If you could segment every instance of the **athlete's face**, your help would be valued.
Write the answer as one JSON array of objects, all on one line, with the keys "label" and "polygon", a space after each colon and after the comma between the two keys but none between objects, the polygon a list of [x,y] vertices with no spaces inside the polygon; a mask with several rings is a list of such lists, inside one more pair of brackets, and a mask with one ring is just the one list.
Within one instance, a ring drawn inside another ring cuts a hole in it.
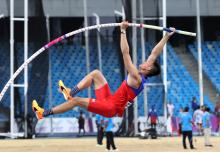
[{"label": "athlete's face", "polygon": [[139,71],[141,74],[146,75],[150,72],[153,67],[153,65],[146,62],[145,62],[139,65]]}]

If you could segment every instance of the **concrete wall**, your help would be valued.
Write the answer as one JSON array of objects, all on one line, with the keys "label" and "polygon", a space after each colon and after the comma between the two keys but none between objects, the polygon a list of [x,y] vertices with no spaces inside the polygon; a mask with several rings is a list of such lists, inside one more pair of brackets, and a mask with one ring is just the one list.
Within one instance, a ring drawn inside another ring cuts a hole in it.
[{"label": "concrete wall", "polygon": [[[40,4],[41,1],[39,0],[28,0],[28,6],[29,4],[28,12],[29,16],[39,16],[40,13],[42,13],[42,11],[40,12],[39,13],[40,7],[39,8]],[[14,13],[15,17],[23,17],[24,15],[24,0],[14,0]],[[9,16],[10,14],[10,0],[0,0],[0,14],[4,14],[4,16]],[[54,0],[50,0],[52,1]]]},{"label": "concrete wall", "polygon": [[[72,16],[76,17],[83,16],[83,0],[43,0],[43,2],[45,14],[50,14],[50,16]],[[87,9],[88,16],[92,16],[92,12],[93,14],[95,12],[101,16],[114,16],[114,10],[121,10],[122,8],[122,4],[121,0],[87,0],[87,5],[88,11]]]},{"label": "concrete wall", "polygon": [[[45,14],[49,14],[50,16],[63,17],[76,17],[83,16],[83,0],[41,0],[43,5],[43,9]],[[88,15],[91,16],[93,12],[97,13],[101,16],[114,16],[114,10],[121,10],[122,6],[121,0],[87,0],[88,11]],[[195,16],[196,12],[196,0],[167,0],[167,16]],[[220,16],[220,0],[200,0],[201,15],[206,16]],[[158,0],[143,0],[144,4],[144,13],[145,17],[154,16],[158,16],[158,9],[160,16],[162,11],[162,0],[156,1]],[[9,16],[9,4],[10,0],[0,0],[0,14],[5,14],[5,16]],[[23,15],[23,0],[15,0],[15,13],[18,17]],[[36,0],[29,0],[29,16],[36,16],[37,12],[36,10],[37,4]],[[137,9],[137,14],[139,14],[139,7]],[[137,1],[137,7],[139,5],[138,0]],[[40,0],[37,0],[39,4]]]},{"label": "concrete wall", "polygon": [[[196,14],[196,0],[167,0],[167,15],[170,16],[195,16]],[[220,0],[200,0],[200,12],[202,16],[220,16]]]},{"label": "concrete wall", "polygon": [[0,14],[5,14],[3,15],[8,16],[9,13],[9,9],[7,7],[7,0],[0,0]]}]

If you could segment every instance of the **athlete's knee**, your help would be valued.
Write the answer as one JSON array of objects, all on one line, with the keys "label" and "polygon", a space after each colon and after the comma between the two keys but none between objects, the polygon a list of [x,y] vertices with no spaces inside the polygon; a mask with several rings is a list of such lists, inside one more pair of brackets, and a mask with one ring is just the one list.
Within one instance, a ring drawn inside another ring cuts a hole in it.
[{"label": "athlete's knee", "polygon": [[71,101],[72,102],[74,102],[72,103],[78,106],[80,105],[80,97],[73,97]]},{"label": "athlete's knee", "polygon": [[72,97],[70,98],[69,98],[67,102],[68,102],[72,105],[77,105],[77,103],[75,99],[75,96],[74,98]]},{"label": "athlete's knee", "polygon": [[89,104],[89,98],[88,98],[74,97],[73,99],[74,101],[76,106],[81,106],[79,107],[87,108]]},{"label": "athlete's knee", "polygon": [[92,74],[97,75],[98,75],[102,74],[100,70],[96,69],[92,71]]},{"label": "athlete's knee", "polygon": [[99,77],[103,75],[101,71],[97,69],[95,70],[93,70],[92,73],[93,77]]},{"label": "athlete's knee", "polygon": [[79,102],[81,98],[79,97],[73,97],[73,99],[74,101]]}]

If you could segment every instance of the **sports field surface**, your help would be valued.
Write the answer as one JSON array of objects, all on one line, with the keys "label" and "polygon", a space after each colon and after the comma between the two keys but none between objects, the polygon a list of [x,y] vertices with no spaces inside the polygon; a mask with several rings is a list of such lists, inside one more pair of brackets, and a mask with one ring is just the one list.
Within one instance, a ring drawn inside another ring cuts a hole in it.
[{"label": "sports field surface", "polygon": [[[12,139],[4,140],[0,140],[0,152],[100,152],[105,151],[105,146],[97,147],[96,145],[96,141],[95,137],[83,137],[81,138],[52,138],[48,139],[48,138],[25,140],[19,139],[21,140],[10,140]],[[191,149],[183,150],[181,142],[181,137],[162,137],[164,138],[159,138],[155,140],[150,139],[128,138],[115,138],[116,144],[120,152],[184,152],[188,151],[205,152],[220,152],[220,137],[212,137],[211,140],[214,146],[213,148],[208,147],[204,147],[204,142],[202,137],[195,137],[196,141],[194,144],[197,150],[189,150]],[[105,145],[105,138],[104,143]]]}]

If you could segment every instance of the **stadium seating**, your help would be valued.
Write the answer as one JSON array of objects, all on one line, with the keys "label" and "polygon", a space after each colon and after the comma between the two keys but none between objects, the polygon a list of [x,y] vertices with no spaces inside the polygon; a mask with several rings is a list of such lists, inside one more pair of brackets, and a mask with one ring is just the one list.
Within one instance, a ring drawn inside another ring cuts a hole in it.
[{"label": "stadium seating", "polygon": [[[3,89],[4,86],[10,78],[10,48],[9,43],[6,43],[2,42],[0,46],[0,54],[1,52],[0,61],[0,72],[1,76],[0,81],[0,89]],[[15,60],[15,64],[18,65],[14,67],[14,71],[16,71],[18,67],[20,67],[22,63],[23,65],[24,59],[24,48],[23,43],[15,43],[14,54]],[[6,107],[10,107],[10,89],[8,89],[1,103],[2,105]],[[22,71],[14,81],[14,83],[19,84],[23,84],[24,82],[24,72]],[[22,108],[21,108],[23,111],[24,103],[24,95],[23,97],[24,90],[23,88],[19,88],[18,90],[20,95],[21,100],[21,104],[20,102]],[[33,49],[34,44],[33,43],[29,43],[28,47],[28,53],[29,57],[33,54],[34,48]],[[29,77],[31,74],[31,66],[29,66]],[[15,115],[18,114],[16,110],[15,112]],[[23,113],[22,110],[21,113]],[[38,87],[37,85],[36,87]],[[16,109],[16,107],[14,108]],[[18,108],[17,110],[19,110]]]},{"label": "stadium seating", "polygon": [[[179,58],[175,52],[175,51],[171,45],[167,45],[167,56],[168,56],[167,60],[168,64],[167,68],[168,70],[168,78],[167,78],[169,83],[168,87],[167,102],[171,102],[174,104],[175,108],[174,114],[178,116],[179,109],[184,107],[186,106],[191,107],[191,100],[194,95],[198,101],[199,97],[199,89],[198,84],[194,81],[192,77],[182,63],[180,58]],[[164,91],[163,86],[151,87],[153,86],[149,87],[148,87],[147,91],[148,109],[149,111],[153,106],[157,111],[158,115],[163,115],[164,111],[164,102],[163,104],[164,96]],[[139,113],[140,117],[144,115],[143,101],[144,102],[143,98],[143,94],[142,92],[139,96],[138,101],[139,105],[138,105]],[[156,76],[158,77],[149,78],[148,83],[162,83],[161,76]],[[204,101],[204,103],[213,109],[215,107],[214,106],[207,96],[205,96]],[[151,51],[153,46],[150,44],[146,43],[146,56],[150,55],[149,54],[149,51]],[[138,64],[140,64],[141,59],[142,55],[140,49],[138,49]]]},{"label": "stadium seating", "polygon": [[[202,44],[202,54],[203,66],[203,70],[206,74],[212,83],[216,88],[219,92],[220,90],[220,59],[219,61],[220,55],[220,41],[216,41],[208,42],[208,41]],[[188,46],[189,49],[195,58],[196,59],[198,60],[198,54],[196,48],[196,44],[192,44]]]},{"label": "stadium seating", "polygon": [[[50,80],[52,85],[51,100],[50,99],[49,84],[47,88],[46,97],[44,106],[45,108],[52,107],[63,102],[64,102],[63,96],[57,90],[57,83],[61,78],[65,83],[66,85],[71,87],[79,82],[87,73],[86,64],[86,52],[84,47],[78,41],[74,41],[73,44],[58,44],[50,48],[51,70]],[[191,99],[194,95],[198,100],[199,94],[199,90],[198,85],[192,78],[189,73],[183,65],[171,45],[168,45],[168,80],[169,82],[167,99],[175,105],[175,114],[177,114],[180,107],[188,106],[191,107]],[[120,71],[120,61],[117,49],[113,44],[104,42],[102,45],[102,66],[103,72],[110,86],[112,92],[114,93],[124,79]],[[156,108],[158,115],[163,115],[164,103],[163,104],[164,96],[164,90],[162,85],[160,86],[151,86],[147,88],[147,92],[148,110]],[[9,65],[9,59],[10,55],[8,51],[3,50],[9,50],[9,46],[5,45],[1,45],[0,50],[2,54],[0,57],[0,73],[2,76],[0,80],[1,89],[9,77],[10,71],[6,65]],[[89,58],[90,62],[90,71],[98,68],[98,51],[96,45],[90,45],[90,54]],[[217,72],[220,62],[215,58],[211,58],[204,63],[215,62],[219,64],[215,66],[211,66],[208,64],[203,68],[211,69],[211,74],[217,76],[212,80],[216,80],[220,85],[216,70]],[[143,91],[138,97],[138,116],[144,116],[144,102]],[[84,109],[76,108],[63,114],[56,115],[56,117],[70,117],[77,116],[79,111]],[[23,44],[17,44],[18,52],[18,66],[23,62]],[[161,75],[156,77],[149,78],[147,83],[162,83]],[[219,43],[209,43],[205,44],[207,51],[219,47]],[[153,45],[146,43],[146,58],[152,49]],[[138,54],[138,66],[141,62],[142,55],[140,47],[138,47],[137,56]],[[2,104],[9,106],[10,95],[6,95]],[[205,104],[209,106],[213,109],[213,105],[210,101],[208,97],[205,97]],[[88,91],[86,90],[79,93],[78,95],[84,97],[88,97]],[[217,51],[213,51],[209,53],[205,55],[216,56]],[[23,75],[17,78],[19,83],[23,83]],[[92,87],[91,92],[91,97],[96,97]],[[189,48],[193,50],[194,47],[190,45]],[[22,90],[18,90],[22,94]],[[85,115],[88,115],[87,111]]]},{"label": "stadium seating", "polygon": [[[191,100],[194,95],[198,101],[199,97],[199,88],[198,84],[194,81],[192,77],[182,63],[180,58],[179,58],[175,52],[175,51],[171,45],[167,45],[167,53],[168,59],[167,57],[168,67],[167,65],[168,73],[168,80],[169,84],[168,87],[167,102],[171,102],[174,104],[175,108],[174,115],[178,116],[179,109],[184,107],[186,106],[191,107]],[[148,90],[147,96],[148,100],[148,110],[152,109],[152,107],[156,108],[158,115],[163,115],[164,106],[163,102],[164,98],[164,91],[162,86],[158,86],[156,87],[150,87],[146,90]],[[143,101],[144,102],[143,98],[143,94],[142,92],[139,96],[138,101],[139,105],[138,105],[139,113],[140,117],[144,115]],[[153,77],[148,80],[148,83],[161,83],[162,81],[160,77]],[[214,106],[207,96],[206,97],[205,95],[204,100],[205,105],[209,106],[213,111],[214,107]],[[153,50],[152,49],[152,45],[147,43],[146,44],[146,56],[149,55],[149,51]],[[142,57],[140,48],[139,50],[138,48],[138,64],[140,64],[141,58]]]},{"label": "stadium seating", "polygon": [[[2,90],[5,84],[6,84],[10,77],[10,56],[9,43],[3,42],[1,42],[0,49],[0,76],[1,74],[0,81],[0,90]],[[10,91],[8,90],[0,103],[0,107],[1,106],[9,107],[10,105]]]},{"label": "stadium seating", "polygon": [[[19,42],[20,43],[16,43],[15,46],[16,58],[18,67],[15,67],[15,69],[16,69],[21,66],[24,62],[24,44]],[[22,71],[15,80],[15,83],[20,84],[24,84],[24,71]],[[28,46],[28,55],[29,57],[34,53],[32,53],[34,50],[34,45],[33,43],[29,43]],[[22,108],[24,104],[24,98],[23,93],[24,95],[24,90],[23,88],[19,88],[19,92],[21,100]],[[28,74],[30,77],[31,73],[31,67],[29,64],[28,69]],[[23,111],[23,108],[22,109]]]},{"label": "stadium seating", "polygon": [[[175,106],[175,114],[177,115],[179,109],[186,106],[191,107],[191,102],[190,102],[193,96],[195,96],[198,101],[199,97],[199,87],[198,85],[181,62],[180,58],[177,55],[171,45],[168,45],[168,81],[170,81],[170,85],[168,91],[168,101],[171,101]],[[204,104],[208,106],[212,109],[215,107],[206,95],[204,98]]]}]

